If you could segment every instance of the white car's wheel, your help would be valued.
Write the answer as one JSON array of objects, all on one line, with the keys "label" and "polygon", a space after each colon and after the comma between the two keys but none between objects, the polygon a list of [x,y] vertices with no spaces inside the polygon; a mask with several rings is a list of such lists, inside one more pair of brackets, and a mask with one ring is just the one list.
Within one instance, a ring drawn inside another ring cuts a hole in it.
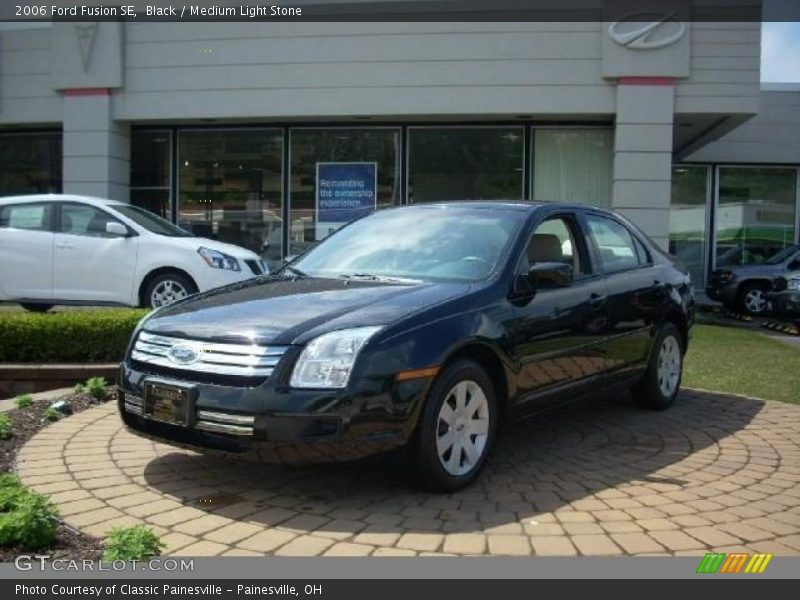
[{"label": "white car's wheel", "polygon": [[182,274],[177,272],[168,272],[155,277],[149,282],[144,295],[147,308],[156,308],[167,305],[187,297],[197,292],[196,286],[189,278]]}]

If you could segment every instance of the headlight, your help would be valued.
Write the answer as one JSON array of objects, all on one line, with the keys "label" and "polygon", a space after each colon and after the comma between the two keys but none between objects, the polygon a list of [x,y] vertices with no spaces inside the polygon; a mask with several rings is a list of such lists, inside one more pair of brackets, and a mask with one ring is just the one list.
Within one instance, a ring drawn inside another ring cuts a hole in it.
[{"label": "headlight", "polygon": [[335,331],[319,336],[308,343],[301,354],[293,370],[290,385],[295,388],[342,388],[346,387],[359,352],[366,343],[381,327],[361,327]]},{"label": "headlight", "polygon": [[787,289],[796,291],[800,291],[800,279],[795,278],[793,279],[789,279],[787,283]]},{"label": "headlight", "polygon": [[219,269],[235,271],[240,271],[241,267],[238,260],[235,258],[219,251],[203,247],[200,247],[197,251],[200,255],[210,267]]}]

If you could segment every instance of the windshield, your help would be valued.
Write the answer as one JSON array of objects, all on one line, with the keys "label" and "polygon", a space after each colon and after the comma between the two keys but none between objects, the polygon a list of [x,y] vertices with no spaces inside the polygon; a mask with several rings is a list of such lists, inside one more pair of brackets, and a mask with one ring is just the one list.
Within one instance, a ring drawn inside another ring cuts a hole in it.
[{"label": "windshield", "polygon": [[163,218],[151,212],[136,206],[128,205],[119,204],[109,206],[121,214],[152,233],[159,235],[170,237],[195,237],[191,233],[175,225]]},{"label": "windshield", "polygon": [[516,229],[525,217],[524,211],[504,210],[488,210],[479,208],[451,206],[417,207],[380,211],[344,227],[286,268],[292,274],[319,277],[389,278],[417,280],[482,280],[492,274],[502,257]]},{"label": "windshield", "polygon": [[782,263],[790,257],[796,252],[800,251],[800,245],[796,245],[787,248],[779,252],[765,261],[766,264],[775,265]]}]

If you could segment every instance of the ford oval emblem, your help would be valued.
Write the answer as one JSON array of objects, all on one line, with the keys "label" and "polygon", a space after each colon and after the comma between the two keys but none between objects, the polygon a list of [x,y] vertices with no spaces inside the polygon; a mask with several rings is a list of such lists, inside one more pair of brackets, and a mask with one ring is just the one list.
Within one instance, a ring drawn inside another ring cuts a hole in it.
[{"label": "ford oval emblem", "polygon": [[199,352],[195,348],[185,345],[177,345],[170,348],[167,353],[167,357],[174,363],[181,365],[185,365],[193,363],[199,358]]}]

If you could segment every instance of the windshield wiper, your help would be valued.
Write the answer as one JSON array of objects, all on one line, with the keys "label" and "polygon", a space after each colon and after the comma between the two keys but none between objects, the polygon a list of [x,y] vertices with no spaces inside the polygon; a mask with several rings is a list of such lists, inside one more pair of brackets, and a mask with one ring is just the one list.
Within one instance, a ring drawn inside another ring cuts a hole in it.
[{"label": "windshield wiper", "polygon": [[301,270],[297,268],[290,265],[286,265],[283,269],[290,271],[300,278],[308,278],[309,276],[308,274]]},{"label": "windshield wiper", "polygon": [[338,276],[343,279],[354,280],[375,281],[397,283],[422,283],[422,281],[417,279],[388,276],[384,276],[366,273],[354,273],[352,274],[342,274]]}]

